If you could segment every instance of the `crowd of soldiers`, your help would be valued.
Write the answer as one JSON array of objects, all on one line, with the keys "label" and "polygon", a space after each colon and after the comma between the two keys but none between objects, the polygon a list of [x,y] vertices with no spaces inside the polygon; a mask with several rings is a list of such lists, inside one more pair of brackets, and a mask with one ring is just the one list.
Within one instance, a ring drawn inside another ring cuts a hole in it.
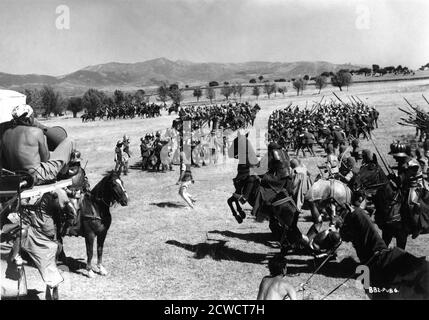
[{"label": "crowd of soldiers", "polygon": [[229,129],[234,131],[240,128],[246,127],[250,125],[254,126],[254,121],[260,108],[257,103],[253,107],[247,102],[242,103],[236,102],[235,103],[197,106],[183,106],[178,112],[178,119],[173,123],[173,127],[177,129],[177,124],[182,123],[185,121],[192,121],[192,131],[201,128],[205,125],[211,127],[215,130],[220,129]]},{"label": "crowd of soldiers", "polygon": [[[221,156],[226,159],[228,145],[228,141],[225,135],[225,130],[229,130],[234,131],[240,128],[244,128],[254,124],[255,117],[260,108],[256,103],[253,107],[247,102],[243,103],[231,103],[223,105],[181,106],[178,111],[178,118],[173,121],[172,127],[161,132],[149,133],[140,139],[141,143],[140,148],[142,160],[141,170],[155,170],[159,171],[172,170],[172,163],[176,163],[180,162],[179,157],[184,131],[188,130],[192,131],[191,148],[191,162],[193,166],[207,165],[211,163],[216,164]],[[189,126],[184,128],[184,122],[189,121]]]},{"label": "crowd of soldiers", "polygon": [[143,102],[141,103],[120,104],[110,105],[105,105],[95,111],[86,111],[81,115],[82,122],[94,121],[98,118],[100,120],[107,119],[105,120],[126,119],[132,119],[136,117],[145,118],[152,118],[161,116],[161,110],[166,106],[153,103],[149,103]]},{"label": "crowd of soldiers", "polygon": [[302,150],[304,157],[306,149],[311,155],[314,155],[313,145],[318,144],[324,149],[331,143],[336,150],[341,145],[351,141],[362,137],[367,139],[370,137],[371,131],[378,127],[378,119],[379,113],[374,107],[370,107],[364,103],[358,101],[352,104],[348,104],[332,102],[324,104],[320,103],[314,105],[301,111],[298,106],[294,107],[290,105],[282,110],[277,110],[272,113],[269,118],[268,129],[268,138],[269,142],[275,142],[287,149],[291,149],[295,150],[297,154]]}]

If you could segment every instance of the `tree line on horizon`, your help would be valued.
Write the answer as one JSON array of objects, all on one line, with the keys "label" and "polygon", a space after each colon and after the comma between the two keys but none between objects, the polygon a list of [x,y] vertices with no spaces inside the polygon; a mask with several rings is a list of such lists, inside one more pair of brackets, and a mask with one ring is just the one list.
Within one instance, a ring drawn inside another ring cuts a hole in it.
[{"label": "tree line on horizon", "polygon": [[148,102],[150,96],[155,95],[157,101],[164,103],[170,101],[179,106],[184,99],[184,90],[191,90],[197,102],[204,96],[212,103],[216,98],[217,91],[227,101],[232,97],[241,99],[250,86],[250,94],[258,98],[264,92],[270,100],[271,95],[281,94],[284,96],[288,88],[280,83],[291,82],[298,95],[302,95],[307,86],[309,81],[313,81],[319,94],[329,83],[341,91],[351,85],[353,80],[353,75],[380,76],[391,73],[396,74],[408,74],[413,71],[400,65],[384,67],[374,64],[371,69],[366,67],[354,70],[342,69],[335,73],[326,71],[317,76],[307,76],[289,79],[281,78],[271,80],[265,79],[263,75],[250,79],[248,85],[240,83],[230,83],[226,80],[221,84],[217,81],[211,81],[205,86],[198,86],[190,88],[187,84],[184,88],[179,88],[179,84],[169,84],[165,81],[161,83],[154,93],[148,94],[143,89],[139,89],[134,92],[124,92],[116,89],[112,94],[93,88],[88,89],[83,95],[67,98],[50,86],[45,86],[41,89],[25,89],[21,92],[27,96],[27,102],[34,108],[36,115],[46,117],[63,115],[66,110],[71,111],[74,117],[83,110],[93,112],[107,105],[109,106]]}]

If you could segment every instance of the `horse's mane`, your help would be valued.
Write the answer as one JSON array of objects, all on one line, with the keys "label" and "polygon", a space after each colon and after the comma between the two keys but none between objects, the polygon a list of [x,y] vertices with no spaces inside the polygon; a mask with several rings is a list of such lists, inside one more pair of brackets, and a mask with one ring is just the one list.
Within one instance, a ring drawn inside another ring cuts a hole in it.
[{"label": "horse's mane", "polygon": [[96,199],[102,199],[105,194],[107,189],[106,187],[110,181],[111,181],[116,178],[120,178],[116,172],[112,171],[100,180],[94,187],[90,192],[91,196]]}]

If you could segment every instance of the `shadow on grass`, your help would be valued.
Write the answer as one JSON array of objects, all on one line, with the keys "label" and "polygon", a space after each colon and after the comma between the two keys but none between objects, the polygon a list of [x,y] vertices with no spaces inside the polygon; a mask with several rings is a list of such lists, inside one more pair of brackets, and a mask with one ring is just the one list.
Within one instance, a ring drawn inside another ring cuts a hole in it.
[{"label": "shadow on grass", "polygon": [[[39,291],[35,289],[29,289],[28,291],[27,289],[27,294],[28,295],[19,297],[19,300],[41,300],[38,295],[41,293],[43,293],[43,291]],[[18,300],[17,297],[2,297],[1,300],[7,300],[11,301],[14,300]]]},{"label": "shadow on grass", "polygon": [[187,207],[186,205],[182,203],[166,201],[167,202],[150,203],[150,205],[155,206],[162,208],[168,207],[169,208],[182,208]]},{"label": "shadow on grass", "polygon": [[[355,272],[356,268],[358,264],[353,258],[347,257],[339,262],[335,260],[329,261],[316,273],[327,277],[338,278],[346,278]],[[323,259],[317,259],[315,260],[311,259],[307,260],[297,259],[287,259],[288,262],[287,273],[292,275],[294,274],[307,273],[311,274],[323,263]]]},{"label": "shadow on grass", "polygon": [[62,262],[60,262],[60,266],[62,265],[66,266],[71,273],[80,274],[78,275],[83,275],[83,271],[81,270],[86,270],[86,263],[84,259],[82,258],[76,259],[72,257],[66,257],[66,261]]},{"label": "shadow on grass", "polygon": [[165,243],[179,247],[191,252],[194,252],[194,259],[203,259],[207,256],[217,261],[225,260],[230,261],[235,261],[239,262],[248,263],[260,264],[267,260],[267,259],[273,255],[268,254],[252,253],[245,252],[234,248],[230,248],[225,245],[227,241],[222,240],[218,240],[214,243],[207,243],[207,242],[195,244],[195,245],[183,243],[175,240],[169,240]]},{"label": "shadow on grass", "polygon": [[271,248],[279,248],[278,244],[274,243],[270,243],[272,242],[276,242],[275,238],[274,237],[271,232],[263,233],[262,232],[258,233],[239,233],[233,232],[226,230],[225,231],[213,230],[214,231],[209,231],[208,233],[221,235],[225,237],[234,238],[250,242],[250,241],[261,244],[265,245]]}]

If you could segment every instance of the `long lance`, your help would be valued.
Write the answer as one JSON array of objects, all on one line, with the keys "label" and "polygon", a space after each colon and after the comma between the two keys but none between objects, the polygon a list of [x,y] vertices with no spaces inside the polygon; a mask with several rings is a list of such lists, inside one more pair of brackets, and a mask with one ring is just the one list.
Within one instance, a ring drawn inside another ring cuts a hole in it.
[{"label": "long lance", "polygon": [[320,107],[323,100],[325,96],[324,97],[323,95],[321,99],[310,113],[311,116],[314,112],[316,112],[319,107]]},{"label": "long lance", "polygon": [[[340,241],[336,246],[329,251],[325,259],[324,260],[316,269],[304,283],[300,284],[300,288],[303,292],[305,289],[305,288],[309,282],[313,277],[313,276],[317,274],[322,267],[328,262],[331,257],[338,249],[342,243],[342,241]],[[298,291],[300,291],[299,289]],[[304,296],[304,293],[303,294]]]},{"label": "long lance", "polygon": [[404,97],[403,98],[412,109],[415,110],[415,109],[408,100]]},{"label": "long lance", "polygon": [[336,92],[332,92],[337,99],[342,103],[345,105],[347,105],[334,93]]},{"label": "long lance", "polygon": [[399,125],[403,126],[414,127],[418,127],[418,125],[414,124],[409,124],[398,122]]},{"label": "long lance", "polygon": [[358,100],[357,102],[357,98],[356,100],[351,94],[351,97],[356,104],[360,103],[359,102]]},{"label": "long lance", "polygon": [[348,98],[350,101],[353,107],[357,107],[356,106],[353,101],[349,96]]},{"label": "long lance", "polygon": [[386,162],[384,158],[380,152],[377,146],[373,140],[373,139],[370,135],[370,139],[376,150],[376,151],[378,154],[382,162],[386,169],[388,174],[392,174],[391,173],[389,169],[389,167]]},{"label": "long lance", "polygon": [[423,94],[422,95],[423,99],[429,104],[429,102]]},{"label": "long lance", "polygon": [[357,99],[363,104],[365,104],[357,95],[356,98]]}]

